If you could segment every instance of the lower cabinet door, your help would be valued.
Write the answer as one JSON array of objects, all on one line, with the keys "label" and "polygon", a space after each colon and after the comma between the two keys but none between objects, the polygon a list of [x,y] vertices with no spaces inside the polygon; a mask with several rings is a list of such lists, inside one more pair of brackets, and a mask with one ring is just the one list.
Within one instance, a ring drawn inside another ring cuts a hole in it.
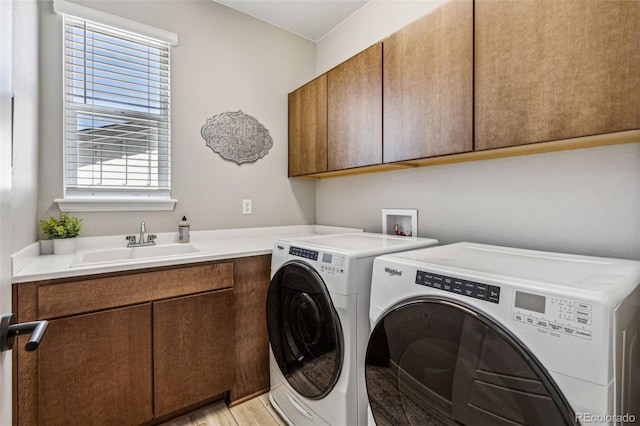
[{"label": "lower cabinet door", "polygon": [[258,256],[234,259],[235,329],[240,331],[235,335],[235,370],[234,385],[230,392],[229,399],[231,405],[239,404],[269,389],[269,344],[266,320],[266,302],[270,279],[271,255]]},{"label": "lower cabinet door", "polygon": [[151,386],[151,303],[61,319],[51,320],[44,339],[38,350],[38,384],[37,405],[39,425],[78,425],[109,424],[113,425],[138,424],[153,418]]},{"label": "lower cabinet door", "polygon": [[234,308],[233,289],[229,289],[178,298],[153,303],[154,390],[155,418],[192,405],[231,389],[234,381]]}]

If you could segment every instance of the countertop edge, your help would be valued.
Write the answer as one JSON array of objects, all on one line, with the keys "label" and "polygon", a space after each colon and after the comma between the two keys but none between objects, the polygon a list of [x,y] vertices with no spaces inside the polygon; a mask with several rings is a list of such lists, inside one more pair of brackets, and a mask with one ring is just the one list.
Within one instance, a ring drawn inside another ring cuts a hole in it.
[{"label": "countertop edge", "polygon": [[230,260],[239,258],[266,255],[272,253],[272,248],[262,250],[252,250],[239,252],[218,254],[212,253],[206,256],[188,256],[142,262],[130,263],[123,263],[104,265],[98,267],[94,266],[83,268],[70,268],[53,272],[19,275],[12,277],[12,284],[18,284],[30,282],[42,281],[98,275],[117,272],[130,272],[169,266],[177,266],[208,262]]},{"label": "countertop edge", "polygon": [[[36,253],[40,244],[36,242],[15,253],[12,257],[14,270],[12,278],[12,284],[88,276],[118,272],[124,272],[170,266],[175,266],[214,261],[220,261],[243,257],[258,256],[272,253],[273,243],[277,238],[292,237],[301,237],[322,234],[336,234],[350,232],[362,232],[364,229],[316,225],[294,225],[257,228],[245,228],[205,231],[196,231],[192,233],[192,243],[204,248],[198,253],[186,255],[158,258],[139,259],[127,261],[71,267],[75,254],[63,255],[41,254]],[[106,249],[123,246],[120,236],[110,236],[108,237],[86,237],[80,246],[84,250]],[[173,243],[173,233],[159,234],[158,240],[167,244]],[[120,245],[113,246],[114,242]]]}]

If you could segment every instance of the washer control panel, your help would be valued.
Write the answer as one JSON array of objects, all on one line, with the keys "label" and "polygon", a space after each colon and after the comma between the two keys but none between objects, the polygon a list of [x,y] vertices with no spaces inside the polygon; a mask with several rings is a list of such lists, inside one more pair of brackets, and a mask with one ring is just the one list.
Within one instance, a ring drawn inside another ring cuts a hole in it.
[{"label": "washer control panel", "polygon": [[292,246],[290,246],[289,254],[292,255],[305,258],[312,260],[317,261],[319,252],[314,250],[306,249],[298,247]]},{"label": "washer control panel", "polygon": [[556,337],[565,335],[590,340],[592,336],[593,316],[592,304],[585,302],[567,298],[542,295],[516,290],[514,291],[513,320],[519,322],[536,327],[542,332],[547,332]]},{"label": "washer control panel", "polygon": [[499,303],[500,297],[500,287],[451,277],[418,270],[416,274],[416,278],[415,283],[421,285],[438,289],[494,303]]},{"label": "washer control panel", "polygon": [[346,264],[345,256],[333,253],[326,252],[292,246],[290,246],[289,254],[318,262],[320,271],[332,274],[344,274],[346,269],[345,262]]},{"label": "washer control panel", "polygon": [[322,252],[320,260],[320,270],[327,273],[334,274],[345,274],[345,256],[340,255],[333,253]]}]

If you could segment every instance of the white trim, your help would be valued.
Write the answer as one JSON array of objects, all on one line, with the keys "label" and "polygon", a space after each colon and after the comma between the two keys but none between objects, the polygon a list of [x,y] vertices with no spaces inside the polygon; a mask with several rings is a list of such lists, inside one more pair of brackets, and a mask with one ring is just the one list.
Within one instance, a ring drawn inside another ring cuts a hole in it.
[{"label": "white trim", "polygon": [[131,20],[83,6],[63,0],[54,0],[53,5],[55,13],[69,15],[100,23],[109,25],[134,32],[169,43],[172,46],[177,46],[178,42],[178,38],[177,34],[160,29]]},{"label": "white trim", "polygon": [[173,210],[178,200],[176,199],[133,199],[111,198],[102,198],[100,199],[55,199],[54,202],[57,203],[61,212],[102,212],[125,211],[168,211]]}]

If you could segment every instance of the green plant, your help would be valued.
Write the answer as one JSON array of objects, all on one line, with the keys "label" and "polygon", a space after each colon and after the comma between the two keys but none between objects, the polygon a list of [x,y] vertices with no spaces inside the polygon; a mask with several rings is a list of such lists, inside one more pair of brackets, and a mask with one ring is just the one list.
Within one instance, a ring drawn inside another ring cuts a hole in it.
[{"label": "green plant", "polygon": [[43,232],[53,239],[68,238],[73,238],[78,236],[82,228],[81,219],[71,217],[65,213],[60,213],[58,218],[52,216],[45,220],[40,220],[40,226]]}]

